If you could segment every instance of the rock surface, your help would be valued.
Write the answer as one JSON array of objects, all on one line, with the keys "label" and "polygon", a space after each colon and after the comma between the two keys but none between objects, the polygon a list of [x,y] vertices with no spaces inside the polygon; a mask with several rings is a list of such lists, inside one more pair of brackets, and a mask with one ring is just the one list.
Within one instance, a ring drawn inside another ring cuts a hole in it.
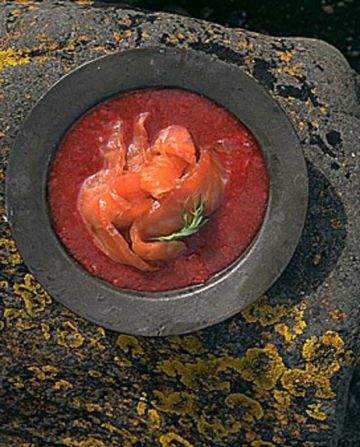
[{"label": "rock surface", "polygon": [[[349,383],[358,352],[359,298],[359,204],[358,200],[360,112],[355,75],[339,52],[324,42],[307,39],[274,38],[167,14],[147,14],[111,7],[97,7],[85,1],[75,3],[56,1],[35,2],[20,0],[3,3],[0,18],[0,136],[1,152],[0,327],[0,446],[72,446],[76,447],[139,446],[185,447],[196,446],[272,447],[277,446],[336,447],[342,435]],[[231,320],[193,335],[160,339],[145,339],[112,333],[81,319],[51,299],[26,269],[11,237],[5,213],[3,196],[6,160],[22,120],[40,96],[60,77],[85,61],[123,49],[156,44],[186,47],[214,54],[257,79],[283,107],[299,136],[308,163],[310,182],[310,203],[304,234],[291,264],[266,296]],[[356,431],[351,436],[356,441]]]}]

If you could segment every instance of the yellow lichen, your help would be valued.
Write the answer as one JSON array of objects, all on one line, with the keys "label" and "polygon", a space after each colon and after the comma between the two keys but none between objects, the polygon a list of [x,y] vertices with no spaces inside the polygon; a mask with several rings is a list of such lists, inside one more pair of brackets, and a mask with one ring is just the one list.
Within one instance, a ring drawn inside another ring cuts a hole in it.
[{"label": "yellow lichen", "polygon": [[21,379],[12,377],[8,377],[8,379],[7,379],[9,383],[13,383],[14,385],[17,389],[21,389],[25,387],[25,385]]},{"label": "yellow lichen", "polygon": [[50,330],[50,326],[46,323],[41,323],[40,326],[45,340],[48,341],[51,337]]},{"label": "yellow lichen", "polygon": [[319,373],[315,373],[313,376],[313,381],[317,387],[317,389],[315,393],[315,397],[326,399],[330,399],[335,397],[336,396],[334,392],[332,390],[331,385],[330,376],[318,374]]},{"label": "yellow lichen", "polygon": [[229,395],[225,399],[225,404],[230,408],[241,414],[241,419],[247,422],[254,422],[262,418],[264,414],[263,408],[259,402],[241,393],[234,393]]},{"label": "yellow lichen", "polygon": [[133,336],[125,335],[120,335],[117,339],[116,343],[118,347],[128,354],[128,352],[134,357],[138,357],[143,356],[144,352],[137,338]]},{"label": "yellow lichen", "polygon": [[72,404],[74,407],[79,409],[81,406],[81,401],[78,397],[74,397],[72,400]]},{"label": "yellow lichen", "polygon": [[230,389],[230,385],[228,381],[224,381],[219,377],[219,373],[228,367],[227,359],[215,358],[211,358],[207,359],[198,359],[193,363],[184,363],[177,360],[166,360],[159,362],[157,369],[162,372],[171,377],[176,377],[176,375],[180,375],[180,381],[187,386],[195,390],[202,388],[208,389],[210,391],[218,390],[218,391]]},{"label": "yellow lichen", "polygon": [[[247,323],[260,323],[263,327],[275,325],[275,330],[283,335],[288,343],[302,333],[307,323],[304,320],[304,312],[306,308],[305,302],[295,306],[283,305],[278,304],[273,306],[268,303],[268,296],[263,296],[255,303],[242,311],[242,315]],[[285,316],[293,318],[293,324],[290,326],[280,322]]]},{"label": "yellow lichen", "polygon": [[343,228],[342,227],[343,223],[342,222],[340,219],[331,219],[330,222],[331,227],[336,230],[337,229]]},{"label": "yellow lichen", "polygon": [[251,447],[277,447],[271,442],[269,442],[261,440],[256,440],[251,443]]},{"label": "yellow lichen", "polygon": [[137,405],[137,413],[139,416],[143,416],[145,413],[147,406],[145,402],[141,401],[139,401]]},{"label": "yellow lichen", "polygon": [[162,435],[159,439],[161,446],[162,447],[181,447],[179,446],[186,447],[194,447],[191,443],[176,433],[170,432],[169,433]]},{"label": "yellow lichen", "polygon": [[88,420],[79,419],[75,419],[73,422],[73,426],[78,428],[85,429],[85,430],[90,428],[91,426],[91,422]]},{"label": "yellow lichen", "polygon": [[[11,266],[17,265],[21,263],[21,258],[18,252],[14,241],[10,239],[2,238],[0,238],[0,263],[6,265],[13,265]],[[0,62],[1,64],[1,59]]]},{"label": "yellow lichen", "polygon": [[[329,316],[330,314],[331,318],[337,321],[341,320],[345,320],[347,318],[347,314],[339,309],[335,309],[330,311],[329,312]],[[340,197],[343,195],[339,191],[335,194]]]},{"label": "yellow lichen", "polygon": [[312,257],[312,264],[315,266],[319,265],[322,259],[322,258],[321,254],[317,254]]},{"label": "yellow lichen", "polygon": [[256,435],[251,431],[247,431],[245,434],[245,439],[250,442],[256,439]]},{"label": "yellow lichen", "polygon": [[121,434],[121,430],[120,430],[115,426],[109,423],[103,423],[102,422],[101,427],[111,432],[112,433],[117,433]]},{"label": "yellow lichen", "polygon": [[72,445],[75,447],[106,447],[104,442],[101,440],[90,436],[90,437],[75,444],[69,444]]},{"label": "yellow lichen", "polygon": [[82,346],[84,342],[84,337],[78,332],[76,327],[71,321],[66,321],[62,324],[62,328],[58,328],[56,331],[57,335],[57,343],[61,346],[73,348],[78,348]]},{"label": "yellow lichen", "polygon": [[241,313],[244,318],[246,322],[251,323],[259,322],[263,326],[267,326],[272,325],[280,321],[280,319],[288,313],[288,308],[283,305],[279,305],[271,306],[267,303],[268,297],[264,296],[260,298],[252,305],[243,310]]},{"label": "yellow lichen", "polygon": [[45,365],[41,367],[33,366],[31,366],[27,368],[29,371],[33,372],[36,378],[40,380],[48,380],[52,379],[56,376],[58,372],[57,368],[50,365]]},{"label": "yellow lichen", "polygon": [[292,50],[288,51],[276,51],[277,56],[284,62],[289,63],[291,59],[292,59],[296,52],[294,51],[296,50]]},{"label": "yellow lichen", "polygon": [[284,388],[288,390],[291,395],[299,397],[304,397],[306,393],[306,389],[310,386],[311,377],[307,373],[306,371],[299,369],[289,369],[285,371],[281,378],[281,383]]},{"label": "yellow lichen", "polygon": [[9,67],[13,67],[19,65],[26,64],[30,62],[30,58],[23,53],[25,52],[21,51],[22,50],[17,51],[11,48],[4,50],[0,50],[0,72],[6,68]]},{"label": "yellow lichen", "polygon": [[293,318],[295,323],[292,329],[295,334],[298,335],[302,334],[307,325],[306,321],[304,319],[304,314],[305,310],[307,307],[306,303],[300,303],[299,305],[295,306],[291,309],[291,315]]},{"label": "yellow lichen", "polygon": [[168,339],[171,343],[173,348],[178,349],[183,349],[188,352],[192,354],[196,354],[202,352],[204,349],[202,344],[198,337],[194,336],[189,336],[181,337],[177,336],[173,336]]},{"label": "yellow lichen", "polygon": [[273,394],[277,405],[279,409],[284,410],[288,409],[291,405],[292,403],[292,399],[290,394],[284,391],[278,390],[274,390]]},{"label": "yellow lichen", "polygon": [[166,38],[167,42],[173,43],[177,43],[178,39],[177,36],[173,35],[171,35]]},{"label": "yellow lichen", "polygon": [[344,354],[344,364],[348,367],[357,364],[358,360],[359,360],[358,358],[353,350],[347,350]]},{"label": "yellow lichen", "polygon": [[13,288],[16,295],[20,296],[25,304],[25,308],[27,312],[31,317],[35,317],[40,314],[44,311],[46,306],[52,302],[52,301],[49,295],[41,286],[30,273],[27,273],[24,278],[24,282],[14,284]]},{"label": "yellow lichen", "polygon": [[281,382],[283,387],[288,390],[291,395],[298,397],[304,397],[306,393],[307,388],[311,385],[312,381],[312,377],[305,370],[295,369],[289,369],[284,372],[281,378]]},{"label": "yellow lichen", "polygon": [[312,126],[317,129],[318,127],[319,129],[320,124],[319,120],[312,120],[311,123]]},{"label": "yellow lichen", "polygon": [[121,18],[118,21],[119,24],[122,25],[131,25],[131,20],[129,18],[125,17]]},{"label": "yellow lichen", "polygon": [[307,420],[306,416],[296,413],[294,413],[293,416],[295,421],[299,424],[305,424]]},{"label": "yellow lichen", "polygon": [[299,121],[298,126],[300,130],[300,131],[304,130],[306,126],[304,122],[303,121]]},{"label": "yellow lichen", "polygon": [[[276,419],[279,423],[283,425],[287,425],[288,423],[289,408],[291,407],[292,403],[292,398],[290,394],[286,391],[278,390],[274,390],[273,393],[274,400],[272,404],[274,411],[274,415]],[[293,414],[293,409],[290,413]]]},{"label": "yellow lichen", "polygon": [[115,356],[113,360],[116,365],[123,368],[128,368],[132,366],[132,363],[128,359],[117,356]]},{"label": "yellow lichen", "polygon": [[84,34],[80,35],[79,35],[77,39],[78,43],[79,42],[85,43],[90,41],[91,39],[86,35],[82,35]]},{"label": "yellow lichen", "polygon": [[160,428],[161,426],[161,418],[158,412],[154,409],[150,409],[148,412],[149,419],[148,421],[148,425],[150,430],[156,430]]},{"label": "yellow lichen", "polygon": [[187,34],[187,40],[192,40],[192,41],[196,40],[196,36],[197,37],[195,33],[189,32]]},{"label": "yellow lichen", "polygon": [[5,319],[8,324],[13,324],[15,323],[16,328],[20,330],[29,330],[35,327],[36,327],[36,323],[32,320],[29,317],[23,309],[13,308],[5,308],[3,312],[3,315]]},{"label": "yellow lichen", "polygon": [[196,425],[200,434],[213,443],[221,445],[225,442],[229,445],[231,445],[238,440],[239,431],[242,427],[245,430],[253,426],[255,422],[261,419],[264,415],[264,411],[260,402],[241,393],[232,393],[226,397],[224,401],[220,402],[216,398],[200,415],[200,417],[196,416]]},{"label": "yellow lichen", "polygon": [[98,378],[102,377],[102,373],[101,372],[96,370],[90,369],[88,372],[89,375],[94,378]]},{"label": "yellow lichen", "polygon": [[303,397],[306,395],[307,389],[313,385],[316,386],[315,396],[321,398],[328,399],[334,397],[335,395],[331,388],[330,378],[325,375],[320,375],[307,368],[305,370],[295,369],[290,369],[285,371],[281,378],[281,382],[284,388],[289,391],[290,394],[297,397]]},{"label": "yellow lichen", "polygon": [[286,343],[287,344],[289,344],[292,340],[293,336],[291,332],[289,327],[284,323],[279,323],[275,325],[274,329],[275,331],[283,336]]},{"label": "yellow lichen", "polygon": [[237,44],[238,48],[245,49],[252,51],[254,50],[254,45],[253,43],[246,40],[242,40]]},{"label": "yellow lichen", "polygon": [[[91,51],[99,52],[107,54],[111,54],[113,53],[112,50],[109,49],[104,46],[100,45],[97,45],[93,47],[92,46]],[[68,68],[70,71],[72,67],[70,66],[68,66]]]},{"label": "yellow lichen", "polygon": [[244,379],[252,382],[260,389],[268,390],[273,388],[285,369],[283,361],[276,348],[273,344],[268,344],[263,348],[252,348],[248,349],[244,357],[236,361],[234,365],[242,377]]},{"label": "yellow lichen", "polygon": [[186,415],[191,413],[195,406],[196,398],[194,395],[184,392],[163,392],[155,390],[154,393],[158,400],[154,404],[155,407],[160,410],[168,413],[172,413],[180,415],[182,414]]},{"label": "yellow lichen", "polygon": [[332,331],[328,331],[320,337],[314,336],[308,339],[305,343],[302,350],[302,356],[308,361],[307,370],[319,373],[324,372],[331,374],[339,370],[340,366],[338,359],[339,354],[343,352],[343,348],[344,344],[343,341],[337,332]]},{"label": "yellow lichen", "polygon": [[49,305],[52,301],[51,297],[48,294],[35,279],[32,274],[26,274],[23,282],[14,284],[13,289],[16,295],[18,295],[24,302],[26,311],[31,317],[35,317],[40,314],[44,311],[47,305]]},{"label": "yellow lichen", "polygon": [[102,411],[102,407],[100,405],[93,403],[87,403],[86,402],[85,407],[88,412],[100,412]]},{"label": "yellow lichen", "polygon": [[321,107],[319,108],[320,114],[325,115],[327,114],[327,109],[325,107]]},{"label": "yellow lichen", "polygon": [[70,437],[65,438],[64,437],[62,441],[65,446],[70,447],[105,447],[105,444],[100,439],[94,438],[91,435],[90,437],[82,441],[78,441]]},{"label": "yellow lichen", "polygon": [[291,66],[286,66],[280,67],[276,70],[280,73],[286,73],[294,77],[300,77],[302,74],[300,69],[303,67],[303,63],[301,62],[297,62],[297,63]]},{"label": "yellow lichen", "polygon": [[204,412],[200,417],[197,422],[197,428],[199,432],[207,439],[212,442],[216,441],[220,443],[225,439],[229,439],[233,435],[238,433],[241,427],[241,422],[235,419],[232,415],[228,415],[228,416],[221,419],[213,415],[208,415]]},{"label": "yellow lichen", "polygon": [[4,291],[6,289],[9,287],[9,284],[7,280],[0,280],[0,289]]},{"label": "yellow lichen", "polygon": [[122,40],[121,34],[118,32],[114,32],[113,34],[114,40],[118,42]]},{"label": "yellow lichen", "polygon": [[69,382],[63,379],[61,379],[56,382],[55,383],[53,387],[55,390],[66,389],[72,389],[73,387],[73,385]]},{"label": "yellow lichen", "polygon": [[102,337],[106,337],[106,332],[104,328],[102,327],[97,327],[96,332]]},{"label": "yellow lichen", "polygon": [[313,403],[315,404],[310,404],[305,411],[308,415],[314,419],[321,421],[323,421],[327,419],[327,414],[322,411],[321,410],[322,406],[321,403]]}]

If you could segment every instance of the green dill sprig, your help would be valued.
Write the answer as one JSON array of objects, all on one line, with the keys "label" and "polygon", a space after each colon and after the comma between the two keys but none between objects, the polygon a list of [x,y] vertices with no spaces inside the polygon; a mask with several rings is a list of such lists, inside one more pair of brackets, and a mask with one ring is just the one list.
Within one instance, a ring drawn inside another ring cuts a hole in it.
[{"label": "green dill sprig", "polygon": [[205,207],[205,203],[201,200],[198,205],[194,205],[194,209],[190,213],[184,208],[182,215],[184,225],[183,225],[182,229],[169,235],[153,238],[152,240],[156,241],[167,242],[174,241],[186,237],[188,237],[194,234],[198,231],[206,224],[209,219],[203,217]]}]

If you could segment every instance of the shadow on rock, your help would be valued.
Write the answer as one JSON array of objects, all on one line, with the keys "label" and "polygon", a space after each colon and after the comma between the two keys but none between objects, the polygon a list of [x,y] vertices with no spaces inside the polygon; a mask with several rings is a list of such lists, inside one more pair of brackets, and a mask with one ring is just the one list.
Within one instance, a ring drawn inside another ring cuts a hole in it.
[{"label": "shadow on rock", "polygon": [[336,191],[327,178],[308,161],[309,189],[309,200],[307,216],[303,233],[298,246],[290,263],[280,278],[270,290],[268,295],[280,301],[283,299],[295,301],[315,290],[323,283],[335,266],[344,248],[347,234],[347,218],[344,206]]}]

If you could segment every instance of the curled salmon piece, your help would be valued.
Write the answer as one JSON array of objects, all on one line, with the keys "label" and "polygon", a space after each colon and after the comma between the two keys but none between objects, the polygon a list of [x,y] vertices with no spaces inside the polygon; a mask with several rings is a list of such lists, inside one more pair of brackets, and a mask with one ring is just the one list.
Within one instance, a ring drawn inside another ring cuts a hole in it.
[{"label": "curled salmon piece", "polygon": [[153,239],[176,232],[183,226],[183,211],[190,213],[200,199],[204,204],[204,217],[210,216],[219,206],[226,182],[221,168],[215,156],[208,151],[203,151],[200,156],[200,160],[191,170],[188,174],[178,180],[174,189],[164,198],[142,216],[134,221],[130,231],[133,250],[142,258],[149,261],[164,261],[179,254],[187,248],[183,241],[159,242],[154,242]]},{"label": "curled salmon piece", "polygon": [[125,238],[118,230],[113,223],[120,210],[125,211],[131,209],[131,204],[122,198],[102,189],[100,192],[95,189],[93,196],[87,191],[82,194],[78,205],[84,221],[93,235],[93,239],[98,248],[113,260],[117,262],[133,266],[144,271],[150,271],[154,269],[130,249],[129,245]]},{"label": "curled salmon piece", "polygon": [[142,113],[135,119],[132,142],[126,150],[120,121],[115,123],[108,142],[99,150],[103,161],[103,169],[85,180],[80,190],[78,200],[78,209],[98,248],[116,262],[129,265],[143,271],[151,271],[157,269],[159,261],[166,261],[180,255],[187,247],[181,237],[172,239],[170,235],[180,230],[184,224],[184,215],[191,215],[196,204],[201,200],[203,217],[210,216],[220,205],[226,182],[226,174],[215,154],[228,143],[218,141],[213,149],[202,149],[197,160],[197,150],[190,134],[186,128],[174,124],[160,131],[154,143],[150,145],[145,123],[150,113]]}]

